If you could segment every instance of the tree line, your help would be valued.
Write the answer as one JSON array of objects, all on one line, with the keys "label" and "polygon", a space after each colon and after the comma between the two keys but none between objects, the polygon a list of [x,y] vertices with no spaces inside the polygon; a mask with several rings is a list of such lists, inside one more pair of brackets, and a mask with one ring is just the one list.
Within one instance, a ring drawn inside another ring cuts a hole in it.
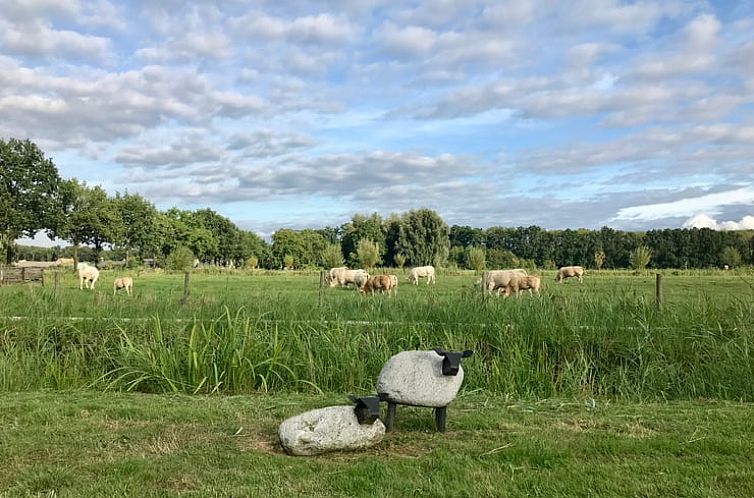
[{"label": "tree line", "polygon": [[[62,179],[52,161],[31,141],[0,140],[0,259],[7,263],[14,259],[52,259],[68,256],[97,262],[104,257],[141,263],[141,259],[152,258],[162,265],[173,259],[196,258],[205,263],[242,265],[274,269],[279,268],[335,267],[345,264],[358,267],[421,265],[469,268],[477,270],[512,267],[551,268],[567,265],[579,265],[592,268],[700,268],[754,264],[754,240],[752,231],[716,231],[708,229],[666,229],[643,232],[626,232],[606,227],[596,230],[546,230],[537,226],[479,228],[455,225],[450,228],[434,210],[422,208],[388,216],[355,214],[350,221],[340,226],[300,230],[280,229],[273,233],[270,244],[254,233],[240,229],[231,221],[210,209],[191,211],[172,208],[162,212],[140,195],[116,192],[112,197],[99,186],[91,186],[76,179]],[[37,248],[15,245],[13,241],[22,236],[32,236],[39,231],[69,242],[71,247]]]}]

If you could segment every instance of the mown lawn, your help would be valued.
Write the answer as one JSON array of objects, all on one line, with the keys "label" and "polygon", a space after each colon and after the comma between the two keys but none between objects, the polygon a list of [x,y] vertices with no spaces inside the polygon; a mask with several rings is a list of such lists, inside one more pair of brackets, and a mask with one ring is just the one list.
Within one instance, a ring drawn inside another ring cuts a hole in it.
[{"label": "mown lawn", "polygon": [[160,395],[66,391],[0,394],[0,497],[33,496],[202,496],[534,496],[635,497],[644,496],[709,497],[754,497],[754,407],[750,404],[707,400],[660,403],[621,403],[603,399],[524,401],[473,393],[461,397],[449,407],[448,433],[433,433],[431,410],[399,407],[396,428],[374,449],[306,458],[286,456],[277,445],[276,428],[283,419],[309,409],[346,402],[342,395],[307,396],[291,394],[224,396]]}]

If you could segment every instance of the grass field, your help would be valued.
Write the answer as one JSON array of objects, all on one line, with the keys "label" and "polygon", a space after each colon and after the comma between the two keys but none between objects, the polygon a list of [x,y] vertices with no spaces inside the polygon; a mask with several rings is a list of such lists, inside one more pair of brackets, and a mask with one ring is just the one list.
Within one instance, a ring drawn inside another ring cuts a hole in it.
[{"label": "grass field", "polygon": [[[318,273],[192,273],[189,300],[182,304],[183,275],[145,273],[136,277],[135,296],[112,295],[113,272],[103,272],[97,291],[80,291],[72,273],[63,275],[59,294],[38,285],[0,287],[0,498],[23,496],[610,496],[748,497],[753,495],[754,363],[750,349],[754,335],[754,275],[728,272],[663,272],[663,306],[656,306],[654,273],[591,272],[584,283],[555,284],[553,272],[542,272],[545,288],[542,298],[483,299],[472,273],[439,274],[437,286],[409,286],[402,280],[397,297],[363,297],[348,289],[318,289]],[[395,429],[378,447],[358,453],[294,459],[281,453],[275,434],[281,420],[312,408],[346,403],[346,393],[370,393],[384,360],[401,350],[437,347],[476,350],[464,363],[466,375],[461,395],[449,408],[447,434],[434,433],[431,410],[400,407]]]},{"label": "grass field", "polygon": [[497,298],[483,299],[472,273],[440,275],[436,286],[401,284],[397,297],[363,297],[348,289],[318,289],[319,275],[272,272],[192,275],[190,301],[181,306],[183,275],[145,274],[136,278],[134,298],[111,294],[112,273],[103,272],[97,291],[79,291],[72,274],[64,277],[59,295],[39,286],[0,287],[0,344],[0,390],[93,388],[161,392],[369,392],[384,360],[401,350],[438,347],[475,350],[477,354],[465,363],[468,374],[465,389],[528,397],[575,396],[611,396],[637,400],[714,398],[751,401],[754,397],[754,361],[750,353],[754,311],[754,277],[726,272],[668,272],[663,279],[664,304],[660,310],[656,307],[654,274],[636,275],[626,272],[593,272],[582,285],[574,281],[556,285],[552,274],[544,272],[544,297]]},{"label": "grass field", "polygon": [[750,405],[728,402],[677,402],[644,404],[570,400],[518,401],[478,394],[462,396],[449,408],[448,433],[433,433],[431,410],[400,407],[394,432],[387,435],[381,444],[369,450],[307,458],[287,457],[277,446],[275,434],[280,420],[310,408],[345,403],[343,396],[261,395],[223,396],[151,395],[69,391],[61,393],[34,392],[0,395],[0,462],[0,497],[43,496],[69,497],[248,496],[280,497],[311,496],[443,497],[447,496],[702,497],[749,497],[754,495],[754,469],[752,465],[754,416]]}]

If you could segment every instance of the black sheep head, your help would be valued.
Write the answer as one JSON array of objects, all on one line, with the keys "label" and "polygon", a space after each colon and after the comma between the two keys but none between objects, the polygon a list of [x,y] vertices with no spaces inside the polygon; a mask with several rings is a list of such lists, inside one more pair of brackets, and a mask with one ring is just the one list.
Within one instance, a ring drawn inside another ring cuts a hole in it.
[{"label": "black sheep head", "polygon": [[455,352],[445,351],[440,348],[435,348],[434,350],[438,355],[443,356],[442,370],[442,374],[446,376],[454,376],[458,374],[461,359],[472,356],[474,351],[470,350],[466,350],[462,352]]},{"label": "black sheep head", "polygon": [[349,394],[348,399],[356,404],[354,410],[359,424],[372,424],[379,418],[380,412],[380,399],[378,396],[362,397],[357,397]]}]

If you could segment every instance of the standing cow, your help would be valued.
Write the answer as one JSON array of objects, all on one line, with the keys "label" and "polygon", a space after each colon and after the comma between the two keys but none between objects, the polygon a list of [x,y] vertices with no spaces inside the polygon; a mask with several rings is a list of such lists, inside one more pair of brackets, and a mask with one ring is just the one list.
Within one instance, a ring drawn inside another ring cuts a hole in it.
[{"label": "standing cow", "polygon": [[127,295],[130,296],[132,295],[133,283],[133,277],[122,277],[120,278],[116,278],[113,283],[113,295],[115,295],[118,290],[125,289]]},{"label": "standing cow", "polygon": [[99,271],[96,267],[90,266],[85,263],[79,263],[78,273],[80,280],[80,289],[83,290],[85,284],[87,289],[94,289],[97,281],[99,277]]},{"label": "standing cow", "polygon": [[510,269],[508,270],[493,270],[486,273],[485,276],[484,289],[486,293],[490,293],[496,290],[498,297],[501,291],[506,288],[511,280],[516,277],[526,277],[529,273],[524,269]]},{"label": "standing cow", "polygon": [[427,278],[427,285],[435,283],[435,268],[432,266],[424,266],[422,267],[416,267],[412,268],[408,275],[407,280],[417,286],[419,278]]},{"label": "standing cow", "polygon": [[391,296],[393,291],[395,282],[391,275],[378,275],[374,276],[371,276],[360,289],[362,295],[369,293],[373,295],[377,292],[382,293],[387,293],[389,298]]},{"label": "standing cow", "polygon": [[585,272],[584,268],[580,266],[566,266],[559,269],[555,279],[558,282],[562,282],[565,278],[577,277],[580,283],[583,282],[582,276]]},{"label": "standing cow", "polygon": [[539,296],[540,294],[541,280],[539,276],[529,275],[524,276],[522,275],[517,275],[512,277],[507,285],[503,290],[503,295],[507,297],[513,294],[518,294],[528,289],[530,295],[535,293]]}]

